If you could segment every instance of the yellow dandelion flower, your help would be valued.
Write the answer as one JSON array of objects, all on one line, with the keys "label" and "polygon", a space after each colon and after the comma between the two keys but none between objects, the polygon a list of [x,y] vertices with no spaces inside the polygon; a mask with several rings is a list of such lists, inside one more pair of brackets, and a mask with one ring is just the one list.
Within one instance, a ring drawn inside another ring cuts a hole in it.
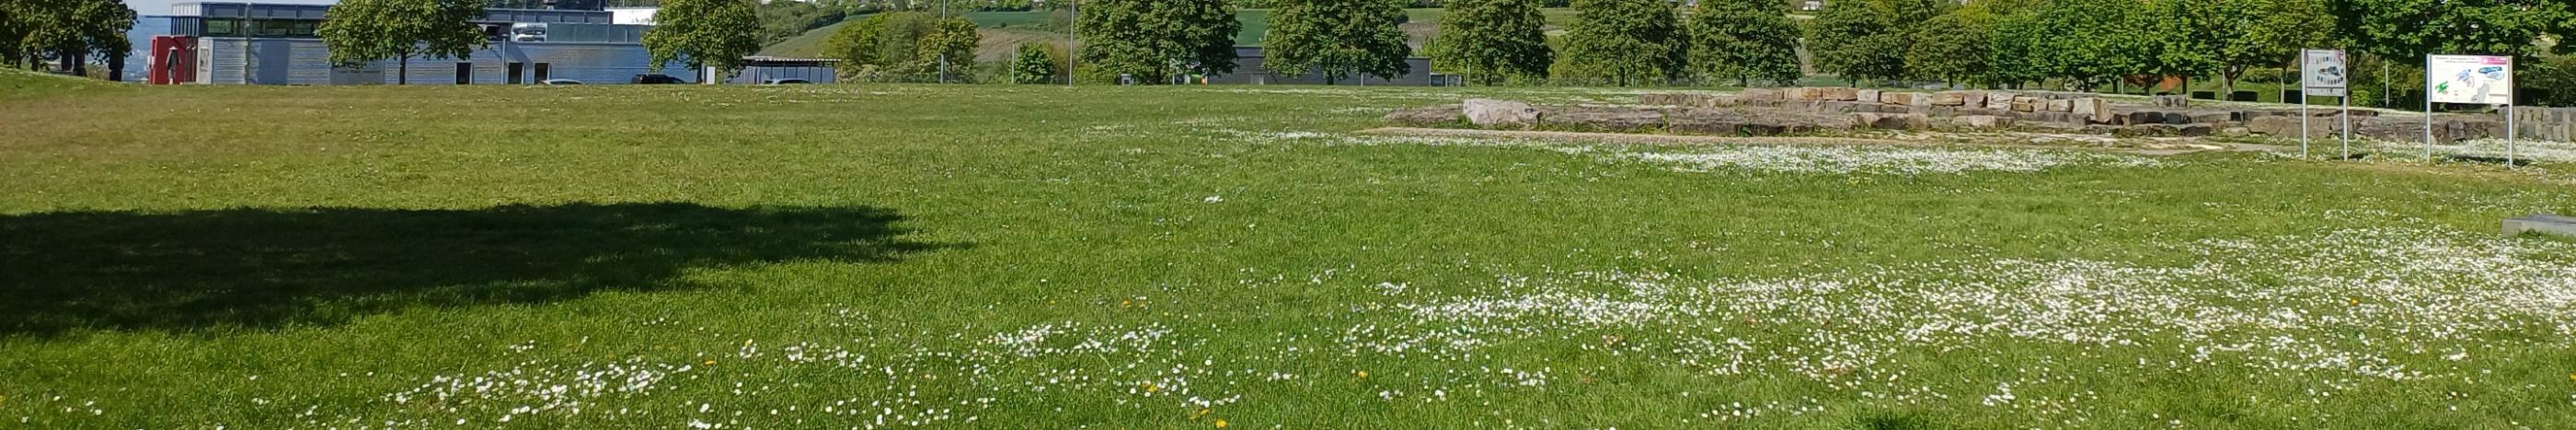
[{"label": "yellow dandelion flower", "polygon": [[2348,298],[2348,305],[2353,306],[2358,306],[2358,302],[2357,298]]},{"label": "yellow dandelion flower", "polygon": [[1153,393],[1158,391],[1159,387],[1154,384],[1150,383],[1142,383],[1141,386],[1147,393]]},{"label": "yellow dandelion flower", "polygon": [[1219,428],[1220,429],[1228,427],[1229,423],[1222,419],[1218,419],[1213,422],[1215,428]]},{"label": "yellow dandelion flower", "polygon": [[716,364],[717,363],[713,360],[707,360],[703,362],[703,365],[708,366],[712,366]]},{"label": "yellow dandelion flower", "polygon": [[1359,371],[1355,373],[1357,377],[1363,379],[1367,378],[1369,375],[1369,373],[1365,371]]},{"label": "yellow dandelion flower", "polygon": [[1196,419],[1204,416],[1210,413],[1212,411],[1208,408],[1203,407],[1192,414],[1192,419]]}]

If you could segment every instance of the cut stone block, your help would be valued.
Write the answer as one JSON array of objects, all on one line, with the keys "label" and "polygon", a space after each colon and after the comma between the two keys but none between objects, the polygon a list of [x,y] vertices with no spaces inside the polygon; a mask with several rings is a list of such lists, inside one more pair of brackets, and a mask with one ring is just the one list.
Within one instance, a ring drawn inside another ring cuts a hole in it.
[{"label": "cut stone block", "polygon": [[1818,99],[1818,95],[1817,88],[1807,87],[1791,87],[1782,89],[1783,99],[1790,101],[1812,101]]},{"label": "cut stone block", "polygon": [[2106,100],[2099,98],[2080,98],[2072,100],[2072,108],[2070,112],[2083,118],[2090,123],[2107,124],[2114,121],[2114,114],[2110,105]]},{"label": "cut stone block", "polygon": [[1918,130],[1930,128],[1930,119],[1927,115],[1915,114],[1856,113],[1855,113],[1853,117],[1856,125],[1863,127],[1890,130]]},{"label": "cut stone block", "polygon": [[1782,95],[1780,90],[1763,88],[1750,88],[1739,92],[1738,97],[1741,101],[1750,103],[1761,102],[1773,102],[1782,100]]},{"label": "cut stone block", "polygon": [[1853,101],[1857,100],[1859,90],[1855,88],[1843,87],[1827,87],[1818,89],[1819,94],[1818,98],[1822,100],[1839,101]]},{"label": "cut stone block", "polygon": [[1407,125],[1432,125],[1458,122],[1462,112],[1458,108],[1445,105],[1412,108],[1394,111],[1384,116],[1383,120],[1389,123]]},{"label": "cut stone block", "polygon": [[2516,236],[2527,232],[2544,234],[2572,238],[2576,238],[2576,218],[2547,214],[2536,214],[2529,216],[2505,220],[2503,224],[2503,233],[2507,236]]},{"label": "cut stone block", "polygon": [[1965,127],[1990,129],[2010,126],[2012,119],[1988,115],[1964,115],[1962,116],[1953,117],[1953,120],[1960,125]]},{"label": "cut stone block", "polygon": [[1463,102],[1463,113],[1472,124],[1480,126],[1519,125],[1526,125],[1534,123],[1539,120],[1539,112],[1529,104],[1512,101],[1489,99],[1468,99]]}]

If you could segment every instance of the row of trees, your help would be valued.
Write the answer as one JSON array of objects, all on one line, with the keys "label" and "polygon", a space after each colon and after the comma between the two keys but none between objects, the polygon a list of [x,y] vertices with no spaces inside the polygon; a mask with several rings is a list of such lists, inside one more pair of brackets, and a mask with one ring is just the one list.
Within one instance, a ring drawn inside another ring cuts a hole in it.
[{"label": "row of trees", "polygon": [[[1815,68],[1857,81],[1935,80],[2003,87],[2052,80],[2087,89],[2139,76],[2214,76],[2231,83],[2252,68],[2285,64],[2299,47],[2340,46],[2389,58],[2411,58],[2433,52],[2534,55],[2542,35],[2576,35],[2576,6],[2562,0],[2048,0],[1839,0],[1804,25],[1794,23],[1778,0],[1702,0],[1684,15],[1662,0],[1575,0],[1576,18],[1558,40],[1546,35],[1542,0],[1447,0],[1440,37],[1426,50],[1437,62],[1479,83],[1595,79],[1614,85],[1655,84],[1695,78],[1749,85],[1760,82],[1786,83],[1802,76],[1797,49],[1808,48]],[[1146,82],[1169,82],[1174,75],[1231,73],[1235,68],[1234,36],[1241,26],[1232,3],[1224,0],[1092,0],[1082,5],[1077,56],[1095,78],[1124,75]],[[1365,75],[1392,77],[1417,72],[1406,67],[1405,0],[1279,0],[1268,39],[1270,70],[1320,70],[1330,82]],[[333,10],[322,34],[342,64],[423,56],[464,58],[482,43],[462,17],[472,0],[349,0]],[[918,76],[931,57],[970,58],[977,40],[973,24],[960,19],[934,20],[915,13],[884,13],[835,34],[832,55],[887,77]],[[749,0],[668,0],[644,42],[657,59],[738,70],[740,57],[758,51],[760,28]],[[1037,75],[1040,53],[1028,53],[1025,75]],[[12,0],[70,3],[107,0]]]},{"label": "row of trees", "polygon": [[1551,78],[1598,79],[1603,83],[1623,86],[1663,82],[1694,76],[1749,85],[1757,81],[1783,83],[1803,77],[1796,49],[1802,30],[1787,17],[1782,2],[1767,0],[1700,0],[1685,22],[1667,2],[1656,0],[1578,0],[1571,2],[1578,15],[1553,47],[1544,33],[1545,23],[1538,0],[1453,0],[1446,3],[1441,33],[1429,53],[1439,64],[1465,73],[1469,81],[1489,85],[1515,81],[1536,81]]},{"label": "row of trees", "polygon": [[1835,3],[1820,14],[1811,28],[1809,45],[1814,51],[1818,69],[1856,80],[1935,80],[1992,86],[2009,86],[2054,79],[2082,89],[2119,84],[2130,76],[2218,76],[2231,85],[2249,68],[2287,64],[2299,49],[2333,46],[2333,20],[2320,0],[2057,0],[1979,1],[1960,6],[1915,0],[1870,0]]},{"label": "row of trees", "polygon": [[847,79],[881,82],[920,81],[940,71],[942,58],[962,62],[971,62],[980,39],[973,22],[957,17],[942,18],[923,12],[878,13],[854,23],[844,25],[826,41],[824,56],[842,60],[839,73]]},{"label": "row of trees", "polygon": [[[417,58],[468,59],[488,43],[479,27],[470,21],[482,17],[485,0],[343,0],[328,10],[316,33],[330,53],[329,62],[341,67],[360,67],[386,60],[397,61],[397,83],[408,84],[408,61]],[[743,58],[761,49],[761,29],[751,0],[663,0],[655,17],[657,25],[642,37],[656,70],[666,63],[680,62],[694,69],[711,66],[726,74],[742,69]]]},{"label": "row of trees", "polygon": [[122,65],[133,48],[126,34],[134,25],[137,15],[120,0],[0,0],[0,67],[42,68],[50,58],[59,70],[85,75],[92,60],[107,65],[110,79],[122,76]]}]

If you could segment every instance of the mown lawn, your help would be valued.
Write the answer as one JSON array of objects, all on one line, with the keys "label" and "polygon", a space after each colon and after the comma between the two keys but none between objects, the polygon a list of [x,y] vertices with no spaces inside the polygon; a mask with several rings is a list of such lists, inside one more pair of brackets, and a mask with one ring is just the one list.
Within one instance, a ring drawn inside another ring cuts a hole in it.
[{"label": "mown lawn", "polygon": [[[1240,87],[1145,88],[929,86],[272,87],[76,88],[0,100],[0,424],[47,428],[587,427],[1396,428],[2569,428],[2576,416],[2576,242],[2493,236],[2500,217],[2576,210],[2576,175],[2551,162],[2514,172],[2480,165],[2310,161],[2241,152],[2158,157],[2065,150],[1673,147],[1352,136],[1390,108],[1456,102],[1459,89]],[[1521,99],[1617,102],[1618,91],[1472,89]]]}]

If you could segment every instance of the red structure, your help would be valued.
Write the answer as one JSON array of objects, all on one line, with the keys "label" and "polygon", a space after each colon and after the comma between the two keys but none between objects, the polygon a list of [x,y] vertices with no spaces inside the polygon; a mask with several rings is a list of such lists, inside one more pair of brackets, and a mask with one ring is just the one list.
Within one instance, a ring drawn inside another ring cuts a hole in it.
[{"label": "red structure", "polygon": [[197,38],[188,36],[154,36],[151,40],[150,69],[147,75],[147,83],[157,85],[166,85],[196,82],[197,58]]}]

